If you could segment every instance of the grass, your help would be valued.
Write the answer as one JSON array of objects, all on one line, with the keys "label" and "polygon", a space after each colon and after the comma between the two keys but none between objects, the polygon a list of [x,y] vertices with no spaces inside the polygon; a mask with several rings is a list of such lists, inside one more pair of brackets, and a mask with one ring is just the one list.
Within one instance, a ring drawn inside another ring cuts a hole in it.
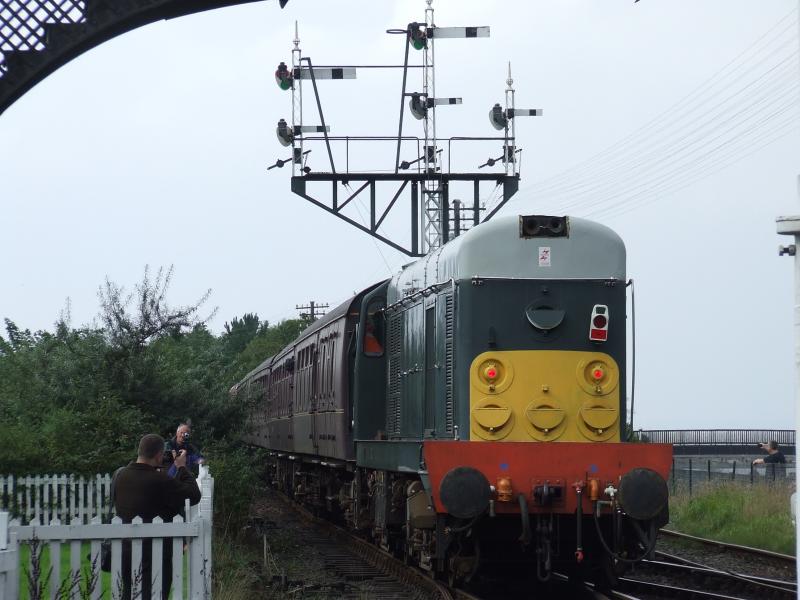
[{"label": "grass", "polygon": [[225,532],[220,528],[215,530],[212,549],[213,555],[213,577],[212,588],[214,600],[248,600],[256,596],[255,591],[261,581],[261,572],[258,553],[253,546]]},{"label": "grass", "polygon": [[670,527],[678,531],[697,536],[795,555],[795,527],[791,520],[790,497],[793,490],[790,483],[779,482],[771,485],[754,485],[750,486],[732,483],[711,484],[694,490],[691,497],[684,491],[679,491],[670,498]]},{"label": "grass", "polygon": [[[30,567],[30,546],[26,544],[20,544],[20,600],[30,600],[27,572]],[[45,544],[40,555],[41,574],[40,581],[47,584],[45,596],[49,598],[51,593],[49,574],[51,567],[50,548]],[[70,578],[70,554],[69,545],[62,545],[61,549],[59,569],[59,583]],[[87,542],[82,544],[81,551],[81,567],[82,581],[81,586],[83,587],[85,579],[85,574],[91,570],[91,564],[88,558],[90,551],[90,544]],[[103,591],[110,590],[111,584],[110,573],[101,573],[101,583]]]},{"label": "grass", "polygon": [[[26,544],[20,544],[20,593],[19,600],[30,600],[30,594],[27,573],[30,567],[30,546]],[[40,561],[40,568],[41,574],[40,581],[47,584],[44,597],[51,597],[51,589],[49,576],[51,565],[50,551],[49,546],[45,544],[42,549]],[[70,571],[70,546],[62,543],[60,556],[59,575],[59,583],[69,579],[72,575]],[[81,548],[81,580],[80,589],[84,589],[88,575],[91,570],[91,564],[89,560],[90,548],[89,542],[84,542]],[[111,593],[112,587],[111,574],[100,571],[100,582],[103,592],[103,598],[112,598],[116,596]],[[189,558],[184,555],[184,597],[188,591],[187,563]],[[99,563],[95,566],[99,572]],[[78,597],[82,596],[79,592]],[[171,592],[170,597],[174,596]]]}]

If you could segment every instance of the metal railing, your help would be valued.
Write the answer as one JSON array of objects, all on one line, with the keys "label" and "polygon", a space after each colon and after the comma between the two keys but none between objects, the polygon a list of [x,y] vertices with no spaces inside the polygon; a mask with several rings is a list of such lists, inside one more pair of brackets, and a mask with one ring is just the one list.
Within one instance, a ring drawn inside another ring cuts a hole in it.
[{"label": "metal railing", "polygon": [[759,453],[758,444],[775,440],[783,453],[794,454],[795,450],[795,430],[759,429],[695,429],[693,430],[638,430],[637,435],[644,442],[673,444],[676,454],[687,454],[696,453],[701,454],[716,453],[723,454],[746,453]]}]

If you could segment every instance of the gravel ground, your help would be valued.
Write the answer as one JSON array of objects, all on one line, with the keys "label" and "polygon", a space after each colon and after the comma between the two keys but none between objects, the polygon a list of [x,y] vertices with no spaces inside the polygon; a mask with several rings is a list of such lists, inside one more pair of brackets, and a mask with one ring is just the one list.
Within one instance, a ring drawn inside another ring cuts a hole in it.
[{"label": "gravel ground", "polygon": [[266,578],[270,585],[262,597],[267,600],[288,598],[307,599],[327,599],[352,598],[356,599],[391,598],[413,599],[421,597],[417,590],[400,582],[391,576],[385,576],[330,537],[322,528],[305,521],[272,489],[268,489],[262,498],[257,501],[252,510],[251,542],[263,549],[265,536],[267,541],[265,568]]}]

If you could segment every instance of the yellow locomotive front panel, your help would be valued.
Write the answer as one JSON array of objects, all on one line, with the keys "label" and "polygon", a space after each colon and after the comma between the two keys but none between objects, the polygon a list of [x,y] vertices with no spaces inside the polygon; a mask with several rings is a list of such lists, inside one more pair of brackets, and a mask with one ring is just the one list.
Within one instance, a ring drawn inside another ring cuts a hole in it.
[{"label": "yellow locomotive front panel", "polygon": [[619,388],[620,370],[615,360],[606,353],[597,352],[546,350],[517,350],[513,351],[487,351],[473,359],[470,370],[470,441],[551,441],[570,442],[603,441],[620,442],[620,395]]}]

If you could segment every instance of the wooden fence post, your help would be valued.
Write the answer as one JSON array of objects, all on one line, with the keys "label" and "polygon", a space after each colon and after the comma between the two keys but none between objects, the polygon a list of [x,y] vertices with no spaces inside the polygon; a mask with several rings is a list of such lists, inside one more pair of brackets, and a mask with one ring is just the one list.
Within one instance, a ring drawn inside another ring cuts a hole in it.
[{"label": "wooden fence post", "polygon": [[202,572],[204,591],[204,598],[211,598],[212,567],[213,506],[214,480],[205,465],[201,465],[201,475],[204,475],[201,480],[201,491],[202,495],[199,507],[199,514],[200,518],[203,523],[203,534],[201,541],[203,548],[203,572]]},{"label": "wooden fence post", "polygon": [[9,531],[9,520],[10,516],[8,512],[0,512],[0,600],[16,600],[19,596],[19,554],[16,533]]}]

